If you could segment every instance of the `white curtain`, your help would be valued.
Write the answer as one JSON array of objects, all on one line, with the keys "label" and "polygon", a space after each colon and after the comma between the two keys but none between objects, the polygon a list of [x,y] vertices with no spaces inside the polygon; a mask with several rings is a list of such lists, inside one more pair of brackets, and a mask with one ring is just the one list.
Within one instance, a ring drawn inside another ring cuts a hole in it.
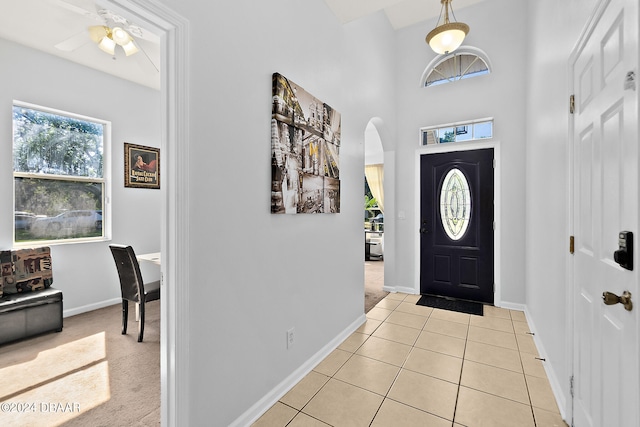
[{"label": "white curtain", "polygon": [[369,187],[374,198],[377,200],[378,206],[383,213],[384,211],[384,190],[383,192],[384,173],[383,164],[374,164],[372,165],[365,165],[365,174]]}]

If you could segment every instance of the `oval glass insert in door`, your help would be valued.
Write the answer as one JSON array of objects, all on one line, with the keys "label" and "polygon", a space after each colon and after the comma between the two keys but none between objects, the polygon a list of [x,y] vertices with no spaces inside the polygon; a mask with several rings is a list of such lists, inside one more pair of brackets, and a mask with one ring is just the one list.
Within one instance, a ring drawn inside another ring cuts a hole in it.
[{"label": "oval glass insert in door", "polygon": [[445,176],[440,192],[440,209],[442,225],[449,238],[455,241],[460,240],[464,235],[468,228],[471,217],[471,196],[468,182],[461,170],[457,168],[453,168]]}]

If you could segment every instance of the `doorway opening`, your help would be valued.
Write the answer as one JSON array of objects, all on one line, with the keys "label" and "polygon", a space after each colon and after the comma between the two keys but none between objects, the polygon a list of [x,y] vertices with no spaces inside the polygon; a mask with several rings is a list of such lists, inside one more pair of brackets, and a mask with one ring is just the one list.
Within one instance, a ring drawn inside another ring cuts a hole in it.
[{"label": "doorway opening", "polygon": [[[421,251],[422,235],[421,205],[420,201],[422,196],[421,169],[421,158],[425,155],[431,154],[452,153],[489,149],[493,149],[493,163],[492,167],[493,181],[493,203],[494,207],[492,228],[493,238],[493,296],[493,305],[501,307],[501,261],[500,257],[501,249],[501,195],[501,151],[499,141],[489,138],[485,140],[460,143],[438,144],[423,146],[415,151],[415,219],[414,226],[415,269],[413,293],[421,294]],[[438,200],[437,208],[440,209]],[[438,258],[440,262],[444,258]],[[446,233],[443,228],[442,232]]]},{"label": "doorway opening", "polygon": [[494,177],[493,169],[494,149],[474,150],[422,155],[420,161],[420,293],[430,295],[493,304],[494,286]]},{"label": "doorway opening", "polygon": [[189,171],[189,112],[188,105],[190,62],[188,56],[189,50],[189,21],[165,5],[146,2],[141,3],[128,0],[107,0],[106,4],[115,11],[153,28],[161,38],[161,78],[162,120],[164,124],[162,131],[161,149],[164,153],[164,183],[161,189],[163,202],[162,211],[161,251],[162,255],[161,274],[162,280],[160,306],[161,341],[160,345],[161,393],[161,425],[189,425],[188,401],[180,397],[188,395],[189,386],[189,315],[188,302],[190,282],[189,266],[189,235],[187,223],[189,200],[189,177],[184,171]]},{"label": "doorway opening", "polygon": [[381,137],[374,123],[370,120],[365,131],[365,159],[364,214],[365,262],[365,314],[374,306],[389,293],[383,290],[384,284],[384,154]]}]

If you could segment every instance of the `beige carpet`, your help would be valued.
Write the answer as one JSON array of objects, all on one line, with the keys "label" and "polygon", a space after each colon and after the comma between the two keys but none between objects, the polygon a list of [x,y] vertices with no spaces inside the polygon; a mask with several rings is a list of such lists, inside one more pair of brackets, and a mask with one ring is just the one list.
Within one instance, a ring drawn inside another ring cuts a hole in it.
[{"label": "beige carpet", "polygon": [[367,260],[365,263],[365,314],[381,300],[388,295],[389,292],[383,291],[384,281],[384,260]]},{"label": "beige carpet", "polygon": [[3,427],[14,426],[46,427],[59,426],[160,426],[160,300],[148,304],[143,343],[137,343],[137,326],[134,307],[130,304],[128,335],[121,335],[121,304],[112,306],[64,319],[63,332],[47,334],[0,347],[0,423]]}]

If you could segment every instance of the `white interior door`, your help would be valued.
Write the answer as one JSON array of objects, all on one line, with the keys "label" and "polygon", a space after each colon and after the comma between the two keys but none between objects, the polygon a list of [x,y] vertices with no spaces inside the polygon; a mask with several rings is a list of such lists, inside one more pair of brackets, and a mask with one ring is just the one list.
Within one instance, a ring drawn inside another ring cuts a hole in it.
[{"label": "white interior door", "polygon": [[[638,257],[634,255],[636,267],[631,271],[622,268],[614,261],[614,253],[618,248],[619,231],[631,231],[639,238],[638,203],[638,89],[627,81],[627,72],[638,73],[638,0],[601,0],[592,19],[572,56],[575,109],[573,123],[573,221],[575,237],[574,272],[574,388],[573,409],[574,425],[578,427],[636,427],[640,426],[639,410],[640,396],[638,317],[640,310],[640,290],[638,286]],[[630,312],[622,304],[604,305],[603,291],[620,295],[629,290],[636,305]]]}]

